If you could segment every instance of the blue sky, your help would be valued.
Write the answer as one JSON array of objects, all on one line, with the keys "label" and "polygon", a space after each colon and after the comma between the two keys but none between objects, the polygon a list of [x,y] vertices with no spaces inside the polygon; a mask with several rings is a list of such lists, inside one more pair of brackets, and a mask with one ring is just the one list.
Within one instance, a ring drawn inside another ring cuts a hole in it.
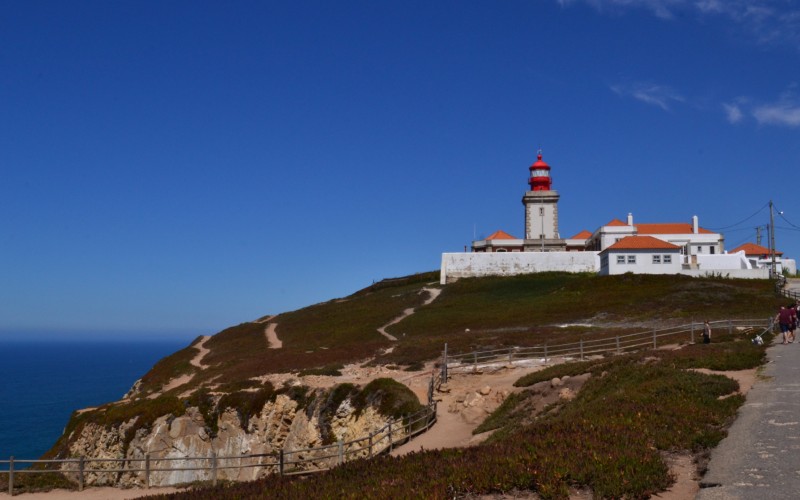
[{"label": "blue sky", "polygon": [[541,146],[560,195],[560,230],[565,237],[632,213],[638,222],[687,222],[697,214],[703,227],[724,230],[727,248],[755,239],[755,227],[769,223],[768,200],[785,213],[776,219],[777,248],[800,258],[800,173],[800,5],[786,1],[648,0],[410,1],[396,2],[156,2],[54,1],[6,2],[0,17],[0,333],[195,335],[213,333],[230,325],[352,293],[376,280],[436,269],[442,252],[462,250],[473,239],[500,229],[521,236],[527,169]]}]

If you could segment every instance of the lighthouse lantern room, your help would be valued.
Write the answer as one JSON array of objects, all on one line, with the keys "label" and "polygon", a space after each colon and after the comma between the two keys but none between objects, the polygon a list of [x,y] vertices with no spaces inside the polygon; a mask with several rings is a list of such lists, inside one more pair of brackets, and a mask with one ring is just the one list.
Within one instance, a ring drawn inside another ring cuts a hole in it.
[{"label": "lighthouse lantern room", "polygon": [[547,191],[551,190],[552,181],[550,173],[550,166],[542,160],[542,153],[539,149],[537,157],[537,161],[529,167],[530,174],[529,183],[531,191]]}]

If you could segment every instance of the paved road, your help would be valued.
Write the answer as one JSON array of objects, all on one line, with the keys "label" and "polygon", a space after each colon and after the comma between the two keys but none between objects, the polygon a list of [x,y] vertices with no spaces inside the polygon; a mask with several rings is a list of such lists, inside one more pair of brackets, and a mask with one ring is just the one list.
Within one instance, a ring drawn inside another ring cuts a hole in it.
[{"label": "paved road", "polygon": [[767,351],[769,362],[749,393],[737,419],[729,430],[729,434],[712,453],[709,469],[702,482],[696,500],[800,499],[800,343],[781,345],[778,340]]}]

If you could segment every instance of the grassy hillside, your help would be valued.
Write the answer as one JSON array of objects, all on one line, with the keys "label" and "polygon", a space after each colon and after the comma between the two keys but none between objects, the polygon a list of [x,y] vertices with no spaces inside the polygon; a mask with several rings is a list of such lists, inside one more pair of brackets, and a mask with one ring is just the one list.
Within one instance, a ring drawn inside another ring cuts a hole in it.
[{"label": "grassy hillside", "polygon": [[[271,320],[277,323],[277,333],[283,344],[283,349],[269,349],[264,332],[266,323],[247,322],[227,329],[212,337],[205,345],[211,351],[203,360],[210,368],[200,371],[188,363],[198,350],[190,347],[163,359],[142,379],[144,392],[157,390],[172,378],[182,374],[195,373],[192,385],[201,386],[216,378],[234,384],[262,374],[330,368],[375,357],[375,363],[411,365],[437,357],[446,341],[452,351],[463,351],[481,347],[569,342],[584,336],[611,335],[693,320],[753,317],[767,317],[781,301],[768,281],[645,275],[600,276],[563,273],[549,273],[501,278],[464,279],[444,287],[440,296],[430,305],[419,307],[429,295],[423,288],[438,287],[438,273],[432,272],[379,282],[349,296],[278,315]],[[400,315],[406,308],[417,308],[416,313],[387,329],[399,342],[390,342],[376,330]],[[564,324],[582,324],[568,327]]]}]

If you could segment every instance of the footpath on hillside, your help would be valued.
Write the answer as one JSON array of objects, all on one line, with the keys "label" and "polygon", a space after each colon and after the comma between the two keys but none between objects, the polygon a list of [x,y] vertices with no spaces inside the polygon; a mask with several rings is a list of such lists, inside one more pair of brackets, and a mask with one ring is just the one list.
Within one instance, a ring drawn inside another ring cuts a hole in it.
[{"label": "footpath on hillside", "polygon": [[777,335],[767,351],[768,362],[747,396],[746,402],[740,409],[736,420],[729,430],[728,435],[712,452],[707,474],[702,479],[697,500],[797,499],[800,491],[800,342],[783,345]]}]

